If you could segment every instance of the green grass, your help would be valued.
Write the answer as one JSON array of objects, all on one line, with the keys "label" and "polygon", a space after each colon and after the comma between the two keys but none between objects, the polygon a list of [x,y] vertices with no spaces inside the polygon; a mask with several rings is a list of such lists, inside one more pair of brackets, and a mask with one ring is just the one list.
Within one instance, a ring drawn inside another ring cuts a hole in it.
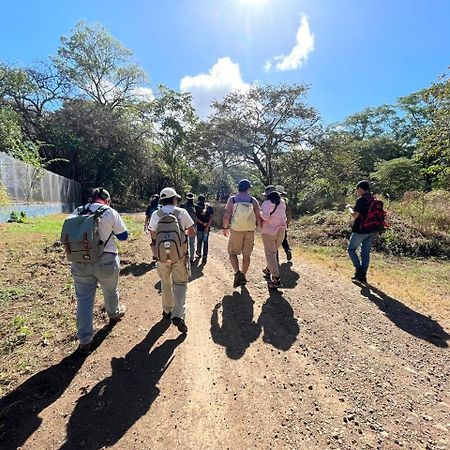
[{"label": "green grass", "polygon": [[38,217],[30,219],[27,219],[25,223],[10,223],[6,224],[0,228],[0,233],[3,234],[16,236],[21,235],[37,234],[49,236],[58,239],[61,231],[62,225],[66,215],[62,214],[56,214],[43,217]]},{"label": "green grass", "polygon": [[14,303],[27,295],[27,289],[20,287],[0,287],[0,307],[5,307],[10,305]]}]

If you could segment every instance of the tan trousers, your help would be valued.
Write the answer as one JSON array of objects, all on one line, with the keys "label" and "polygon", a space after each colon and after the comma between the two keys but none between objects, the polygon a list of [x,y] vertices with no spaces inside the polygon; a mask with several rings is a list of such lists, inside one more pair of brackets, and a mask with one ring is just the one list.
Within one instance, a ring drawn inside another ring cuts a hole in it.
[{"label": "tan trousers", "polygon": [[157,266],[157,270],[161,280],[162,302],[163,311],[167,313],[172,312],[172,318],[179,318],[184,319],[186,310],[186,299],[188,278],[189,276],[186,264],[185,257],[179,261],[173,264],[164,263],[158,262]]},{"label": "tan trousers", "polygon": [[266,234],[262,234],[262,237],[264,248],[267,265],[267,267],[271,272],[274,277],[279,277],[279,266],[277,258],[277,252],[281,245],[284,239],[286,230],[282,229],[278,231],[277,235],[274,236]]}]

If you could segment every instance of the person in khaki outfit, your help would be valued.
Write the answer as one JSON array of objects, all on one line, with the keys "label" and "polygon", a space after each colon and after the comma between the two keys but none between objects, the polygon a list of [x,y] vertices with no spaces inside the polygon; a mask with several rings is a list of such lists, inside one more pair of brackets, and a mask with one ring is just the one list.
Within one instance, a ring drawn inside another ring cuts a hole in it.
[{"label": "person in khaki outfit", "polygon": [[[184,245],[184,253],[182,258],[174,262],[157,261],[157,270],[161,280],[162,302],[163,311],[162,315],[164,319],[171,319],[173,323],[181,333],[187,333],[188,330],[185,322],[187,286],[189,276],[187,256],[187,245],[185,241]],[[157,226],[160,219],[165,215],[175,215],[178,221],[181,231],[188,236],[195,236],[194,222],[186,210],[176,206],[177,202],[181,197],[176,192],[174,188],[164,188],[160,194],[160,201],[162,208],[152,214],[149,227],[151,231],[153,240],[157,241]]]},{"label": "person in khaki outfit", "polygon": [[263,242],[267,265],[263,272],[269,281],[269,289],[275,289],[281,287],[279,271],[279,264],[277,256],[278,251],[285,237],[287,220],[286,215],[286,203],[281,197],[275,186],[270,185],[266,187],[265,192],[266,200],[262,203],[261,214],[263,220],[261,233]]},{"label": "person in khaki outfit", "polygon": [[[231,264],[235,273],[233,287],[244,286],[247,282],[246,275],[249,268],[251,255],[254,246],[255,232],[256,226],[261,224],[261,215],[258,201],[253,197],[249,193],[251,187],[250,183],[247,179],[243,179],[239,183],[238,187],[239,193],[229,198],[227,203],[223,221],[223,233],[225,237],[229,237],[228,252]],[[240,270],[238,256],[242,253],[242,271]]]}]

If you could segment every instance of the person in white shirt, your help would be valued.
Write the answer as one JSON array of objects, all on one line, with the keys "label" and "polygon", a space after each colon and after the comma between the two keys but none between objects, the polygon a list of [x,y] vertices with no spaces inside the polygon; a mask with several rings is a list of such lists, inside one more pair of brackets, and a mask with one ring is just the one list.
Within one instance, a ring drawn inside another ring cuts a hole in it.
[{"label": "person in white shirt", "polygon": [[[187,333],[187,327],[185,323],[186,305],[187,285],[189,276],[187,264],[187,253],[183,257],[175,262],[157,262],[157,270],[161,279],[163,318],[168,319],[172,318],[172,323],[176,326],[181,333]],[[179,199],[181,198],[173,188],[168,187],[162,190],[160,194],[160,201],[162,208],[151,215],[149,226],[153,239],[157,241],[157,226],[162,214],[175,214],[181,230],[188,236],[195,236],[194,222],[186,210],[176,206]]]},{"label": "person in white shirt", "polygon": [[[99,283],[103,292],[105,309],[110,319],[110,323],[115,323],[125,314],[126,308],[119,301],[119,291],[118,287],[120,264],[117,247],[113,237],[125,241],[128,237],[127,229],[118,212],[109,206],[111,201],[109,192],[102,188],[95,188],[88,203],[83,207],[84,211],[88,210],[93,213],[102,206],[107,206],[106,211],[100,216],[98,228],[100,240],[106,243],[103,254],[99,262],[93,263],[86,262],[80,263],[72,262],[71,271],[73,277],[77,302],[77,333],[80,344],[80,351],[89,352],[93,338],[93,310],[97,285]],[[72,214],[79,214],[81,208],[77,208]]]}]

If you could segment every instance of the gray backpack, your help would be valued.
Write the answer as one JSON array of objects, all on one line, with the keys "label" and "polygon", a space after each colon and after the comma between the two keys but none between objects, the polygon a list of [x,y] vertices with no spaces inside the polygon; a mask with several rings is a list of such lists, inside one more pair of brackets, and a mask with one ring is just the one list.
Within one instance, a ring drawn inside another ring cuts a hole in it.
[{"label": "gray backpack", "polygon": [[78,215],[73,215],[65,219],[61,233],[61,241],[65,248],[67,259],[72,262],[85,263],[94,263],[99,261],[104,252],[105,247],[112,235],[112,232],[108,239],[104,242],[100,240],[98,226],[101,215],[109,208],[105,206],[100,207],[94,212],[90,211],[88,207],[79,207],[77,210]]},{"label": "gray backpack", "polygon": [[156,246],[157,258],[159,262],[170,263],[174,263],[180,260],[186,256],[187,248],[186,242],[187,242],[186,236],[178,220],[179,211],[175,210],[172,214],[165,214],[162,210],[158,210],[157,213],[159,217],[159,220],[156,227]]}]

